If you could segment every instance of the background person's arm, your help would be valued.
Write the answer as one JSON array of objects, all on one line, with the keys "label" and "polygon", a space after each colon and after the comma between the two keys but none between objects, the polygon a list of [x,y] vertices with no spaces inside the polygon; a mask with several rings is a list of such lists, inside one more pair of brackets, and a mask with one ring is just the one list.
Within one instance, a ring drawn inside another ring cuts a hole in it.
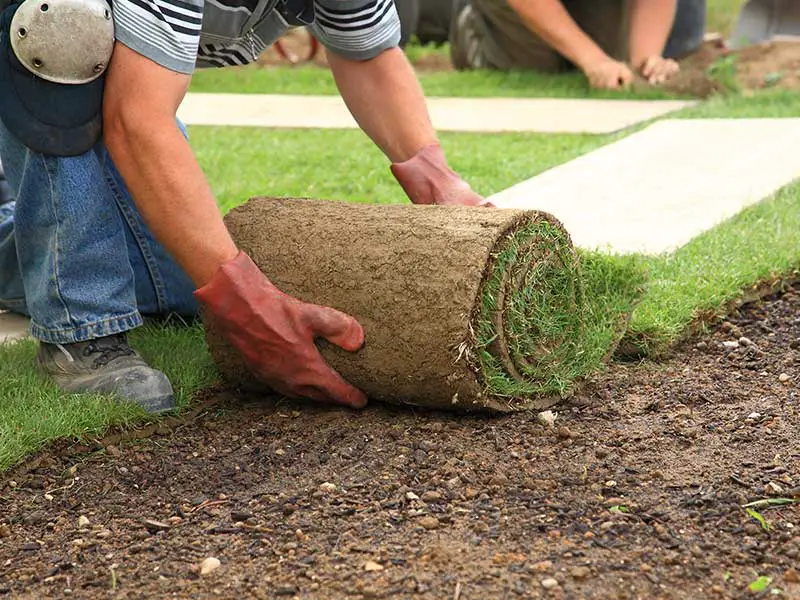
[{"label": "background person's arm", "polygon": [[577,24],[559,0],[508,0],[511,7],[520,17],[527,28],[560,54],[569,60],[584,72],[592,86],[599,88],[616,89],[631,83],[632,74],[626,65],[609,57]]},{"label": "background person's arm", "polygon": [[662,55],[674,21],[677,8],[677,0],[632,0],[630,9],[629,32],[629,52],[631,65],[651,83],[655,84],[660,83],[679,70],[676,62],[670,59],[665,59]]}]

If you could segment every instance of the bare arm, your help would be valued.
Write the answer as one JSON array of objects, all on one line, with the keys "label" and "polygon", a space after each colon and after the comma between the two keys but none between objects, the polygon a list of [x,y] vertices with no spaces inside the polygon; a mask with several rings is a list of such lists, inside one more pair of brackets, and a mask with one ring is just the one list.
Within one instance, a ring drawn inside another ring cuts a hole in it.
[{"label": "bare arm", "polygon": [[588,65],[609,59],[605,53],[577,24],[559,0],[508,0],[511,8],[518,13],[524,24],[535,34],[548,44],[553,49],[583,70],[587,69]]},{"label": "bare arm", "polygon": [[670,32],[674,22],[677,4],[677,0],[632,0],[630,11],[629,40],[630,62],[635,69],[641,69],[649,58],[662,55]]},{"label": "bare arm", "polygon": [[436,142],[436,135],[430,120],[423,93],[414,72],[402,50],[394,48],[383,52],[373,59],[365,61],[348,60],[331,52],[328,53],[329,64],[343,99],[359,125],[392,162],[400,162],[408,160],[424,147]]},{"label": "bare arm", "polygon": [[108,73],[104,97],[104,138],[111,156],[124,179],[146,224],[198,287],[206,285],[221,264],[236,257],[237,249],[224,224],[209,185],[192,152],[176,123],[176,112],[188,88],[190,76],[173,72],[160,66],[117,42]]}]

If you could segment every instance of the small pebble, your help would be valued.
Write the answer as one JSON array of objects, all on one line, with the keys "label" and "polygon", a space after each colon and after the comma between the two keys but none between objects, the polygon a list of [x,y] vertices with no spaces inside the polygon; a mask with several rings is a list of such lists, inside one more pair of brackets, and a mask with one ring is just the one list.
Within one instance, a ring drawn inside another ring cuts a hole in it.
[{"label": "small pebble", "polygon": [[319,490],[322,492],[327,493],[331,493],[335,491],[337,489],[335,484],[329,482],[325,482],[321,484],[320,483]]},{"label": "small pebble", "polygon": [[572,437],[573,437],[573,435],[571,431],[568,427],[564,426],[563,426],[558,429],[557,436],[562,439],[568,439]]},{"label": "small pebble", "polygon": [[778,378],[780,382],[784,383],[789,381],[790,380],[790,376],[786,373],[781,373]]},{"label": "small pebble", "polygon": [[104,539],[111,537],[112,533],[109,529],[103,529],[96,532],[95,536],[99,538]]},{"label": "small pebble", "polygon": [[554,578],[550,577],[551,578],[546,578],[541,581],[542,587],[549,590],[555,588],[559,586],[559,582]]},{"label": "small pebble", "polygon": [[385,568],[380,564],[373,561],[367,561],[364,566],[364,570],[368,572],[382,571]]},{"label": "small pebble", "polygon": [[10,537],[12,534],[11,529],[9,525],[4,523],[0,523],[0,538]]},{"label": "small pebble", "polygon": [[420,499],[418,495],[413,492],[410,491],[405,494],[405,498],[410,501],[414,501]]},{"label": "small pebble", "polygon": [[49,501],[52,501],[54,498],[51,494],[47,493],[45,495],[44,493],[44,498]]},{"label": "small pebble", "polygon": [[167,519],[167,523],[172,526],[175,526],[181,523],[183,519],[180,516],[174,515]]},{"label": "small pebble", "polygon": [[786,582],[795,583],[800,583],[800,574],[796,569],[788,568],[784,573],[783,577]]},{"label": "small pebble", "polygon": [[757,412],[753,412],[749,414],[747,418],[749,420],[756,420],[761,418],[761,414]]},{"label": "small pebble", "polygon": [[775,482],[770,482],[765,485],[764,491],[766,495],[777,496],[783,495],[784,491],[783,487]]},{"label": "small pebble", "polygon": [[285,450],[284,450],[280,448],[276,450],[275,449],[275,454],[279,456],[281,456],[285,455]]},{"label": "small pebble", "polygon": [[301,529],[296,529],[294,533],[296,538],[299,542],[303,542],[307,540],[308,538]]},{"label": "small pebble", "polygon": [[601,530],[606,531],[614,527],[614,523],[610,521],[606,521],[601,524],[600,527]]},{"label": "small pebble", "polygon": [[247,521],[249,519],[253,517],[252,513],[245,511],[231,511],[231,519],[235,522]]},{"label": "small pebble", "polygon": [[604,483],[605,487],[611,488],[616,487],[617,483],[617,482],[613,480],[609,480]]},{"label": "small pebble", "polygon": [[553,411],[547,410],[549,411],[544,411],[537,414],[537,421],[541,424],[549,427],[553,427],[556,419],[556,415]]},{"label": "small pebble", "polygon": [[22,546],[22,550],[28,552],[38,551],[40,548],[39,544],[34,542],[29,542],[31,543],[27,543]]},{"label": "small pebble", "polygon": [[85,516],[81,515],[78,519],[78,527],[80,528],[84,528],[89,526],[90,524],[90,520]]},{"label": "small pebble", "polygon": [[420,526],[427,530],[433,530],[438,528],[440,523],[436,517],[430,516],[425,516],[421,518],[420,517],[419,522]]},{"label": "small pebble", "polygon": [[212,556],[205,559],[200,563],[200,575],[205,575],[209,574],[219,568],[221,565],[220,561],[215,557]]},{"label": "small pebble", "polygon": [[701,341],[696,344],[696,348],[699,350],[703,351],[707,350],[708,346],[707,342],[705,341]]},{"label": "small pebble", "polygon": [[547,573],[553,570],[553,562],[548,560],[544,560],[533,564],[531,568],[534,572],[543,573]]},{"label": "small pebble", "polygon": [[589,567],[583,566],[575,566],[570,569],[570,573],[572,577],[578,580],[582,580],[586,579],[591,575],[591,571]]},{"label": "small pebble", "polygon": [[735,349],[739,347],[739,342],[737,341],[722,341],[722,346],[727,349]]},{"label": "small pebble", "polygon": [[423,493],[421,499],[427,503],[441,501],[442,497],[441,493],[437,491],[427,491]]},{"label": "small pebble", "polygon": [[748,338],[743,336],[738,339],[738,343],[742,346],[746,346],[745,347],[754,345],[752,341]]}]

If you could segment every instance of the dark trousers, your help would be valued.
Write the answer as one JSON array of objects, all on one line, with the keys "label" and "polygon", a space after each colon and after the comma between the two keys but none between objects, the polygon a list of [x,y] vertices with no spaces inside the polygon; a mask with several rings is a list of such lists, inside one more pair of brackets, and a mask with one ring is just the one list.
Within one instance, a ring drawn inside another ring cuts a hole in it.
[{"label": "dark trousers", "polygon": [[[519,69],[531,69],[549,72],[557,72],[573,67],[570,63],[526,27],[519,16],[508,4],[506,0],[453,0],[450,35],[451,51],[454,67],[458,69],[489,68],[502,70]],[[581,29],[588,35],[610,56],[618,60],[628,60],[628,0],[562,0],[565,7]],[[666,45],[664,55],[671,58],[679,58],[696,50],[702,42],[705,28],[705,0],[678,0],[678,7],[674,24]]]}]

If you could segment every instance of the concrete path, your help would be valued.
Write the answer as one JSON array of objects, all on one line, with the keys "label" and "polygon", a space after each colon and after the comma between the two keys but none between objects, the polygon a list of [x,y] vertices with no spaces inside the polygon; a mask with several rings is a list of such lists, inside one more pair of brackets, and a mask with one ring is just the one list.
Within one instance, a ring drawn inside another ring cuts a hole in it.
[{"label": "concrete path", "polygon": [[[485,132],[520,132],[605,134],[615,132],[640,122],[658,117],[695,104],[691,102],[668,101],[558,99],[453,98],[429,98],[428,104],[434,126],[440,131]],[[178,116],[188,125],[246,126],[284,128],[320,128],[351,129],[358,125],[339,96],[311,96],[236,94],[188,94],[179,110]]]},{"label": "concrete path", "polygon": [[799,119],[669,120],[656,122],[643,130],[516,185],[493,196],[492,200],[501,207],[545,210],[561,220],[577,245],[586,248],[610,249],[619,253],[636,252],[655,254],[672,250],[769,195],[800,176],[800,153],[797,148],[800,137]]},{"label": "concrete path", "polygon": [[5,343],[28,337],[28,320],[23,316],[11,313],[0,311],[0,343]]}]

